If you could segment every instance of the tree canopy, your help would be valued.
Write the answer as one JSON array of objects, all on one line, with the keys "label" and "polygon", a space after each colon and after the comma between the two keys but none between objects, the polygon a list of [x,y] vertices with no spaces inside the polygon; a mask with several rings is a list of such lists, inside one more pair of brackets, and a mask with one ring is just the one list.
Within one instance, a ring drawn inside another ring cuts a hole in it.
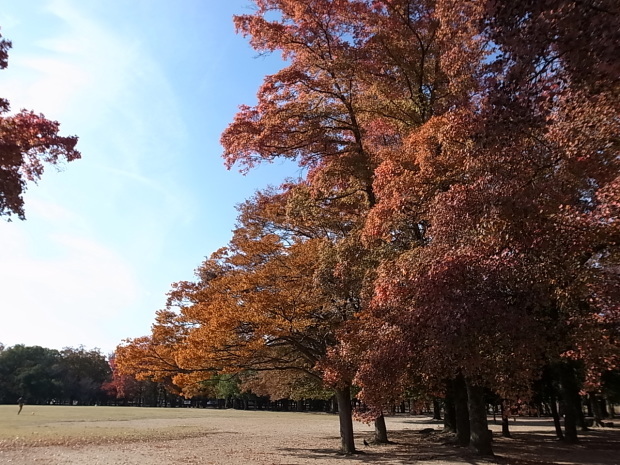
[{"label": "tree canopy", "polygon": [[[0,97],[0,216],[10,217],[15,214],[19,219],[25,219],[25,214],[23,194],[27,188],[27,182],[37,182],[41,177],[47,164],[58,165],[64,161],[68,162],[81,158],[81,153],[75,149],[78,139],[74,136],[62,136],[58,134],[60,124],[32,111],[24,110],[14,114],[10,113],[9,101]],[[8,52],[12,43],[0,36],[0,71],[8,66]]]},{"label": "tree canopy", "polygon": [[[296,160],[305,171],[305,177],[259,193],[240,207],[239,223],[229,244],[199,266],[196,281],[173,284],[166,309],[160,312],[151,336],[125,342],[119,349],[121,372],[158,377],[166,373],[179,389],[220,374],[266,371],[298,372],[332,388],[345,408],[352,385],[358,387],[369,418],[378,416],[410,388],[442,398],[456,410],[458,439],[482,454],[492,454],[484,401],[485,389],[494,391],[504,402],[530,398],[537,383],[544,382],[562,402],[567,440],[575,441],[578,390],[597,391],[618,360],[619,303],[619,236],[618,80],[620,65],[614,54],[620,43],[614,2],[531,1],[387,0],[255,0],[256,11],[235,17],[236,27],[259,53],[281,52],[287,66],[264,80],[254,106],[243,106],[222,136],[225,164],[245,170],[280,157]],[[341,413],[342,451],[355,453],[348,409]]]}]

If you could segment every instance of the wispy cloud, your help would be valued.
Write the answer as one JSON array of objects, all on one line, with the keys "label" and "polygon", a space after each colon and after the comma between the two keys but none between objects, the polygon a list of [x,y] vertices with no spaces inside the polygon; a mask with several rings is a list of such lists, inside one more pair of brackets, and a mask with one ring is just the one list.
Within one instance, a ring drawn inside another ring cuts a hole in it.
[{"label": "wispy cloud", "polygon": [[[56,205],[49,205],[49,211],[60,216],[53,219],[39,216],[36,221],[38,228],[48,228],[48,234],[43,237],[29,233],[24,224],[0,223],[0,243],[10,245],[4,247],[0,278],[2,289],[0,293],[0,306],[3,310],[3,322],[0,332],[0,341],[10,345],[19,343],[56,346],[58,340],[64,340],[63,345],[103,345],[101,341],[114,340],[124,337],[121,331],[111,332],[111,322],[117,322],[136,304],[142,293],[132,265],[111,248],[89,238],[74,214]],[[66,222],[67,227],[60,230],[54,221],[59,218]],[[39,203],[38,208],[47,207]]]},{"label": "wispy cloud", "polygon": [[186,131],[171,84],[157,59],[149,54],[142,36],[132,34],[131,28],[116,28],[88,12],[84,3],[76,0],[55,0],[48,2],[45,12],[55,25],[37,40],[36,46],[11,56],[10,77],[3,81],[3,97],[8,97],[16,108],[24,107],[45,113],[49,117],[61,121],[63,134],[78,134],[83,159],[70,165],[60,177],[47,172],[40,186],[31,188],[26,199],[28,221],[24,223],[0,223],[0,244],[11,244],[3,249],[0,264],[0,308],[6,309],[0,329],[0,342],[7,344],[22,343],[56,346],[59,339],[66,345],[96,345],[111,348],[123,338],[139,335],[157,308],[152,302],[162,302],[167,288],[154,290],[148,278],[153,276],[153,267],[166,267],[163,253],[171,253],[168,234],[179,224],[192,222],[195,206],[176,172],[175,164],[185,143]]}]

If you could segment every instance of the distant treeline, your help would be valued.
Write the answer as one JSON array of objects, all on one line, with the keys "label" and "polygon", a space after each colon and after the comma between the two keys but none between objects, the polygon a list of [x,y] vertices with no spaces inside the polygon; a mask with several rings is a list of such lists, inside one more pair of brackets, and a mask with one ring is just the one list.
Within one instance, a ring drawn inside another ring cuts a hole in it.
[{"label": "distant treeline", "polygon": [[29,403],[43,404],[54,403],[73,403],[92,404],[103,401],[107,396],[101,386],[109,380],[111,372],[107,359],[97,350],[87,350],[83,347],[57,350],[36,346],[16,345],[8,348],[0,347],[0,403],[15,403],[18,398],[22,397]]},{"label": "distant treeline", "polygon": [[77,348],[51,349],[38,346],[18,345],[7,347],[0,343],[0,404],[15,404],[20,397],[28,404],[81,405],[124,405],[154,407],[181,407],[289,410],[334,411],[334,404],[331,398],[308,399],[293,401],[285,400],[273,401],[267,396],[260,396],[247,392],[241,392],[238,378],[222,377],[213,384],[210,396],[196,396],[189,400],[170,391],[171,386],[166,386],[164,382],[138,381],[131,377],[118,374],[115,368],[114,355],[106,356],[98,349],[89,350],[81,346]]}]

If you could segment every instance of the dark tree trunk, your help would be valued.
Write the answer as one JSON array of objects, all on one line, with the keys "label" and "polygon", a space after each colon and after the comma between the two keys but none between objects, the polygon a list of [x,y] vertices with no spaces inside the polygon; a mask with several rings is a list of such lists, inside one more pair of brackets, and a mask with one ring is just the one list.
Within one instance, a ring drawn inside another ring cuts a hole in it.
[{"label": "dark tree trunk", "polygon": [[561,366],[559,370],[560,374],[560,379],[562,403],[562,409],[564,413],[564,433],[566,442],[575,444],[578,440],[577,431],[578,411],[576,399],[579,397],[578,387],[574,370],[571,364],[566,363]]},{"label": "dark tree trunk", "polygon": [[456,425],[456,431],[458,443],[463,446],[469,445],[470,439],[470,425],[467,390],[464,379],[461,375],[453,381]]},{"label": "dark tree trunk", "polygon": [[375,432],[374,439],[376,443],[386,444],[389,443],[387,432],[386,424],[384,415],[382,414],[376,418],[374,422]]},{"label": "dark tree trunk", "polygon": [[433,398],[433,419],[436,420],[441,420],[441,405],[439,400],[435,398],[434,400]]},{"label": "dark tree trunk", "polygon": [[587,416],[590,417],[594,417],[595,415],[593,410],[592,399],[592,394],[594,393],[589,393],[588,398],[588,402],[586,402]]},{"label": "dark tree trunk", "polygon": [[599,405],[601,410],[602,418],[609,418],[609,413],[607,409],[607,402],[605,398],[599,398]]},{"label": "dark tree trunk", "polygon": [[507,438],[511,438],[511,436],[509,428],[509,418],[507,410],[505,407],[503,401],[501,404],[502,430],[502,436]]},{"label": "dark tree trunk", "polygon": [[348,455],[354,454],[356,452],[354,440],[351,403],[350,386],[344,388],[335,390],[335,395],[338,405],[339,420],[340,426],[341,448],[341,453]]},{"label": "dark tree trunk", "polygon": [[573,405],[569,402],[564,406],[564,430],[565,438],[566,442],[570,443],[574,443],[578,442],[577,429],[577,414],[576,410]]},{"label": "dark tree trunk", "polygon": [[592,391],[589,395],[589,403],[592,413],[594,420],[594,425],[601,427],[604,426],[602,421],[603,415],[600,402],[598,396]]},{"label": "dark tree trunk", "polygon": [[486,406],[483,387],[474,385],[468,381],[467,386],[468,401],[470,424],[470,445],[479,455],[488,456],[494,455],[492,449],[491,443],[492,439],[488,426]]},{"label": "dark tree trunk", "polygon": [[554,423],[556,434],[559,440],[564,440],[564,436],[561,425],[560,418],[558,411],[556,398],[553,394],[551,397],[550,404],[551,412]]},{"label": "dark tree trunk", "polygon": [[588,431],[588,425],[586,424],[585,415],[583,409],[583,405],[581,397],[578,392],[574,399],[577,416],[577,424],[581,429],[583,431]]},{"label": "dark tree trunk", "polygon": [[454,399],[454,392],[452,382],[447,382],[446,395],[444,401],[444,432],[456,433],[456,413]]}]

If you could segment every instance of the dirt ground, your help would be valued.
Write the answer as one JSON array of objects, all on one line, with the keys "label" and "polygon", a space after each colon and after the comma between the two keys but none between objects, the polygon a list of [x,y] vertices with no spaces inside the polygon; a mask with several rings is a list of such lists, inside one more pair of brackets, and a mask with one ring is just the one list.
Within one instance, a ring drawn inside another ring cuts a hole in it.
[{"label": "dirt ground", "polygon": [[[200,465],[269,464],[291,465],[310,464],[322,465],[345,464],[425,464],[429,465],[470,464],[542,465],[557,464],[620,465],[620,428],[593,429],[583,434],[579,445],[569,446],[554,440],[552,423],[548,419],[520,418],[510,424],[513,439],[500,438],[501,426],[490,419],[490,427],[494,432],[494,447],[496,458],[480,459],[466,449],[454,445],[451,437],[441,432],[441,423],[422,416],[403,416],[387,417],[390,438],[396,444],[363,446],[363,440],[372,438],[372,427],[356,422],[356,443],[361,453],[350,457],[344,457],[336,453],[339,444],[337,416],[330,414],[180,409],[170,418],[121,418],[65,421],[53,419],[27,425],[27,416],[18,418],[24,425],[10,423],[9,427],[22,436],[9,437],[8,433],[0,442],[0,465],[147,465],[192,464]],[[49,433],[60,427],[67,434]],[[3,414],[0,418],[0,426],[9,417]],[[12,413],[10,421],[18,421]]]}]

